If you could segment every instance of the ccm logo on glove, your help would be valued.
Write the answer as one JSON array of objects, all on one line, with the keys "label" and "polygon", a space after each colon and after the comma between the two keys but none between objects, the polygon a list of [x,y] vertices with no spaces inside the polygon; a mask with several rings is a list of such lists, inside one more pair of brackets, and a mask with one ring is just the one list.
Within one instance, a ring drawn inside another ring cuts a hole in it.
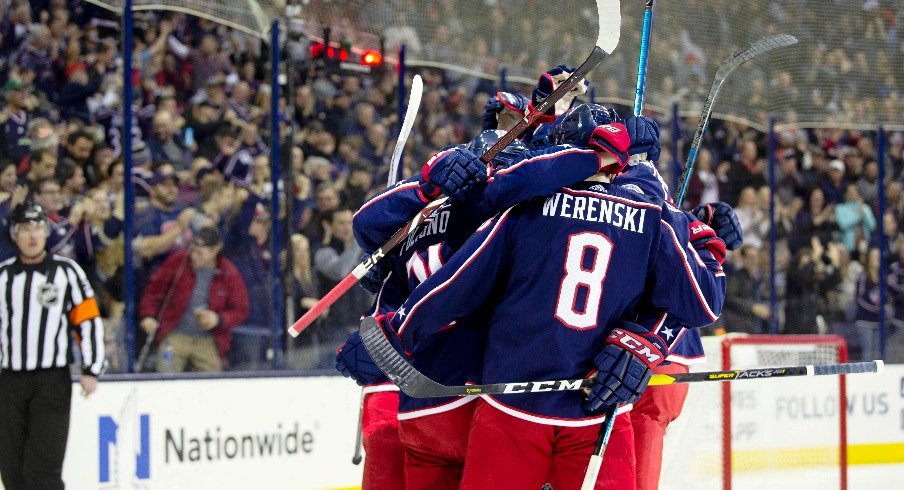
[{"label": "ccm logo on glove", "polygon": [[608,338],[607,343],[615,344],[633,353],[639,359],[650,367],[653,367],[659,364],[664,360],[662,355],[658,353],[659,349],[651,343],[628,332],[617,328],[612,330]]}]

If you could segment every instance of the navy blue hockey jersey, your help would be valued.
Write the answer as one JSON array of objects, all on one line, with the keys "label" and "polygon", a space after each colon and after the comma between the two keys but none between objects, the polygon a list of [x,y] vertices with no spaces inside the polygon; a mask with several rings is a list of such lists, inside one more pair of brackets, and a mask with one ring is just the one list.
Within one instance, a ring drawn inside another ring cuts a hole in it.
[{"label": "navy blue hockey jersey", "polygon": [[[482,383],[581,378],[589,372],[608,332],[606,326],[630,314],[645,297],[655,309],[668,311],[684,324],[695,328],[715,321],[722,309],[725,281],[717,261],[706,251],[696,251],[689,242],[687,216],[664,207],[664,202],[609,184],[584,182],[562,189],[550,197],[522,203],[483,224],[450,261],[416,288],[391,321],[406,348],[414,354],[437,333],[456,329],[458,320],[484,308],[489,314]],[[576,392],[488,396],[488,402],[514,416],[541,423],[573,426],[597,424],[601,418],[585,412],[582,407],[583,393]]]},{"label": "navy blue hockey jersey", "polygon": [[[460,247],[486,218],[518,202],[536,196],[550,195],[564,185],[582,180],[599,171],[600,158],[593,150],[568,147],[552,147],[547,149],[524,153],[521,159],[506,168],[494,171],[479,198],[466,202],[448,202],[440,207],[394,251],[384,259],[390,271],[376,300],[375,309],[382,313],[396,310],[408,297],[415,287],[440,268]],[[416,364],[421,371],[433,378],[449,384],[461,384],[476,376],[485,342],[484,316],[478,312],[462,322],[462,327],[434,337],[428,345],[419,346]],[[420,192],[416,179],[409,179],[387,189],[369,201],[354,215],[353,228],[359,243],[365,251],[372,252],[421,210],[427,200]],[[455,398],[427,399],[413,399],[402,394],[400,404],[400,418],[411,418],[445,409],[450,409],[468,401]]]}]

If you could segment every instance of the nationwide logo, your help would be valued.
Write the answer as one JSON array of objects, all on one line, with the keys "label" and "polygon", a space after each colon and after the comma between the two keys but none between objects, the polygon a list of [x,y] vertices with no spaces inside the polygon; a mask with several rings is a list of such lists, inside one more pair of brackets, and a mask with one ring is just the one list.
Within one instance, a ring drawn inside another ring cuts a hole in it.
[{"label": "nationwide logo", "polygon": [[[136,421],[119,419],[119,423],[111,416],[105,415],[98,417],[98,432],[99,436],[98,479],[99,483],[115,483],[116,478],[111,478],[111,467],[114,474],[119,474],[114,470],[134,456],[135,468],[134,474],[137,480],[148,480],[151,474],[150,461],[150,415],[146,413],[139,413]],[[129,438],[137,435],[138,448],[134,455],[123,455],[124,449],[121,445]]]}]

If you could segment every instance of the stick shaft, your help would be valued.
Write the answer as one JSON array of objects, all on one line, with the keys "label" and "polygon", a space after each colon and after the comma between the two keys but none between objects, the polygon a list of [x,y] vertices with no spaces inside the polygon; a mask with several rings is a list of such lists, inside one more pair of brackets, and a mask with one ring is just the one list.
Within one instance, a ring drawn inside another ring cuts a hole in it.
[{"label": "stick shaft", "polygon": [[613,404],[607,408],[605,421],[601,425],[599,434],[582,483],[581,490],[594,490],[603,459],[603,455],[608,444],[615,421],[617,405]]}]

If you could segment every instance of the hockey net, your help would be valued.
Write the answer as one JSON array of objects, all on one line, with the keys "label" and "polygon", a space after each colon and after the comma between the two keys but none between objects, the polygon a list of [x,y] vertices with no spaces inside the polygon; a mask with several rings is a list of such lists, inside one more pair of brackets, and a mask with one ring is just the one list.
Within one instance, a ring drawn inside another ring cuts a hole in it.
[{"label": "hockey net", "polygon": [[[791,481],[797,489],[845,489],[847,478],[846,389],[844,375],[694,384],[680,418],[668,430],[661,489],[742,489],[785,488]],[[847,348],[843,338],[836,336],[782,336],[734,336],[706,339],[707,363],[695,366],[694,371],[757,368],[839,363],[847,361]]]}]

